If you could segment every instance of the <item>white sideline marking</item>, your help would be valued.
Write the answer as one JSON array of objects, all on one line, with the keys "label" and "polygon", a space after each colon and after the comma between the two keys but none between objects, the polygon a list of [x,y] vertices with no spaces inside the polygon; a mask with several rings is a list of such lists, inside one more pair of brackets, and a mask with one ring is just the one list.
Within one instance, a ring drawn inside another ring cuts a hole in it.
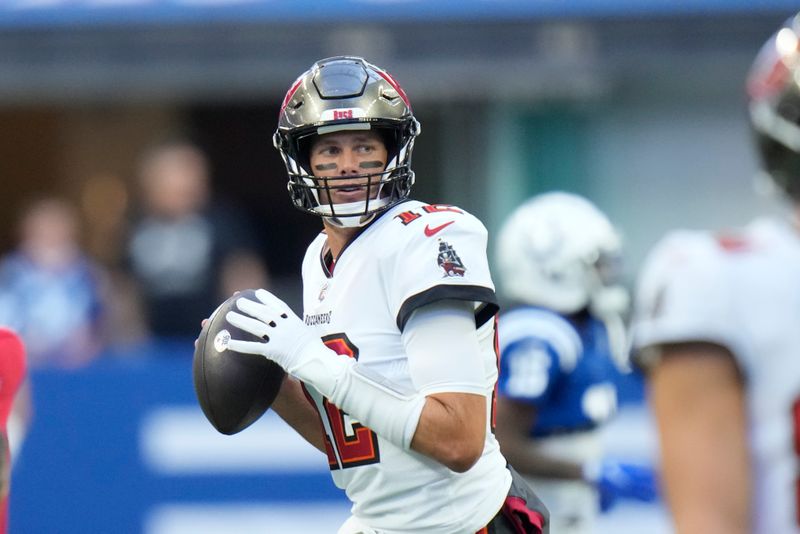
[{"label": "white sideline marking", "polygon": [[145,522],[144,534],[216,534],[225,533],[248,534],[289,534],[334,533],[349,516],[349,504],[325,504],[309,503],[304,504],[250,505],[167,505],[156,508],[150,513]]},{"label": "white sideline marking", "polygon": [[313,471],[328,472],[327,460],[323,454],[309,444],[275,414],[269,411],[258,421],[240,433],[230,436],[218,433],[206,419],[199,407],[165,406],[156,409],[147,414],[141,423],[139,435],[140,452],[144,465],[156,472],[168,475],[223,473],[247,473],[262,472]]}]

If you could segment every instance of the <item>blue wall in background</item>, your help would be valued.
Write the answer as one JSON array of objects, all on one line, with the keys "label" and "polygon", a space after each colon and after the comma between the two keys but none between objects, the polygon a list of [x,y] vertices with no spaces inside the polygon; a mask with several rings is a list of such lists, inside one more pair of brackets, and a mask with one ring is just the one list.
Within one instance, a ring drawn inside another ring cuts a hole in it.
[{"label": "blue wall in background", "polygon": [[[34,409],[33,422],[14,467],[10,511],[11,534],[135,534],[196,533],[205,513],[228,510],[244,505],[270,508],[261,512],[260,520],[276,529],[272,518],[293,506],[306,507],[309,513],[321,506],[331,506],[345,514],[348,504],[342,492],[332,484],[324,455],[311,448],[271,412],[237,436],[221,436],[206,421],[196,401],[191,374],[191,353],[168,357],[104,358],[79,371],[37,371],[31,374]],[[637,403],[642,397],[641,380],[635,375],[623,378],[622,402]],[[175,527],[175,521],[161,521],[170,528],[153,526],[158,511],[180,509],[183,527]],[[248,529],[231,526],[230,532],[272,532],[268,527]],[[342,517],[331,517],[330,526],[339,524]],[[291,523],[302,531],[302,518]],[[195,526],[185,524],[187,515],[195,521]]]},{"label": "blue wall in background", "polygon": [[[284,501],[344,501],[343,495],[331,482],[324,456],[319,452],[319,462],[297,470],[277,469],[271,472],[269,466],[255,467],[249,475],[246,468],[232,473],[219,472],[211,465],[204,474],[202,464],[175,474],[152,468],[143,450],[145,422],[150,415],[166,408],[184,410],[199,419],[203,417],[197,404],[192,384],[191,360],[186,358],[148,359],[130,361],[106,360],[78,372],[43,371],[32,373],[34,421],[15,465],[10,508],[11,533],[101,533],[130,534],[143,532],[147,515],[161,504],[205,504],[219,505],[246,502]],[[203,430],[197,440],[216,433],[203,418]],[[275,418],[269,424],[286,426]],[[255,433],[255,425],[241,434]],[[259,434],[269,438],[271,430]],[[228,454],[223,447],[218,454]],[[234,438],[217,435],[226,440]]]}]

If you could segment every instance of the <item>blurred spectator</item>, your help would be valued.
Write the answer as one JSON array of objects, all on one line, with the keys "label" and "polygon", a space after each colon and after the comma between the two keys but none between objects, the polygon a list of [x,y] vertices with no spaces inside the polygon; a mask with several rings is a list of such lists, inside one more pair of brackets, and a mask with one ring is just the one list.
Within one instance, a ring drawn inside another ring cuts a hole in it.
[{"label": "blurred spectator", "polygon": [[621,238],[606,216],[585,198],[557,191],[531,198],[512,213],[501,230],[498,242],[499,283],[503,294],[517,305],[499,318],[500,375],[497,408],[497,436],[505,457],[527,478],[551,512],[551,532],[562,534],[587,534],[594,531],[597,512],[607,510],[619,497],[648,501],[656,498],[656,482],[652,468],[604,456],[599,430],[617,411],[617,380],[627,368],[627,345],[623,316],[628,308],[628,292],[620,284]]},{"label": "blurred spectator", "polygon": [[[634,329],[635,358],[647,372],[650,401],[657,421],[665,495],[678,534],[800,534],[800,484],[798,477],[800,446],[800,193],[800,14],[793,16],[767,40],[753,63],[747,85],[751,124],[766,183],[784,196],[792,213],[785,217],[763,216],[741,229],[722,233],[692,230],[672,230],[652,249],[641,272],[636,297]],[[715,209],[718,199],[709,199],[708,209]]]},{"label": "blurred spectator", "polygon": [[151,334],[163,340],[195,339],[199,328],[199,318],[235,290],[268,286],[268,273],[265,265],[256,254],[247,226],[229,210],[224,209],[218,201],[211,201],[209,167],[207,159],[200,149],[186,141],[178,140],[157,145],[143,155],[138,175],[141,192],[140,212],[133,225],[127,248],[129,268],[141,291],[147,324]]},{"label": "blurred spectator", "polygon": [[18,248],[0,260],[0,325],[8,325],[20,334],[27,347],[29,366],[33,368],[43,366],[77,367],[97,356],[101,346],[102,293],[102,270],[83,253],[79,241],[80,230],[77,212],[67,201],[57,198],[44,198],[30,205],[21,217]]}]

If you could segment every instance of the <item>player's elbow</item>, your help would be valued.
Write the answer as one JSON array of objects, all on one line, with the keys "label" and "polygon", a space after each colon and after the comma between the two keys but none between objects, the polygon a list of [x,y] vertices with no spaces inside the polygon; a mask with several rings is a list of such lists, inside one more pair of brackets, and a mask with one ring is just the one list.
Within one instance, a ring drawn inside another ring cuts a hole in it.
[{"label": "player's elbow", "polygon": [[420,427],[419,426],[411,447],[434,459],[454,472],[463,473],[472,468],[482,455],[486,440],[486,400],[485,396],[460,393],[442,393],[428,396]]},{"label": "player's elbow", "polygon": [[477,462],[481,455],[471,455],[459,458],[455,458],[450,461],[446,465],[449,469],[457,473],[464,473],[470,470]]},{"label": "player's elbow", "polygon": [[458,473],[464,473],[473,467],[480,458],[483,452],[484,445],[483,441],[478,442],[474,440],[459,440],[452,443],[446,449],[442,451],[443,457],[439,460],[449,469]]}]

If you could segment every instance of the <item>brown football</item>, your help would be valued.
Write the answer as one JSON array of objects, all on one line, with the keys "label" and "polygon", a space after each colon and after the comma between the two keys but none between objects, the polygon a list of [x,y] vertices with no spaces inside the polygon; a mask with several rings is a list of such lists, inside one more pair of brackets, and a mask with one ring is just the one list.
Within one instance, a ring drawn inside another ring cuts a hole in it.
[{"label": "brown football", "polygon": [[242,431],[263,415],[277,396],[285,374],[281,367],[261,356],[234,352],[227,348],[227,343],[231,338],[245,340],[261,341],[257,337],[230,324],[226,319],[227,311],[236,310],[236,300],[242,298],[258,301],[253,289],[241,292],[229,298],[218,307],[203,327],[197,341],[193,359],[193,378],[195,391],[200,405],[206,417],[219,432],[229,435]]}]

